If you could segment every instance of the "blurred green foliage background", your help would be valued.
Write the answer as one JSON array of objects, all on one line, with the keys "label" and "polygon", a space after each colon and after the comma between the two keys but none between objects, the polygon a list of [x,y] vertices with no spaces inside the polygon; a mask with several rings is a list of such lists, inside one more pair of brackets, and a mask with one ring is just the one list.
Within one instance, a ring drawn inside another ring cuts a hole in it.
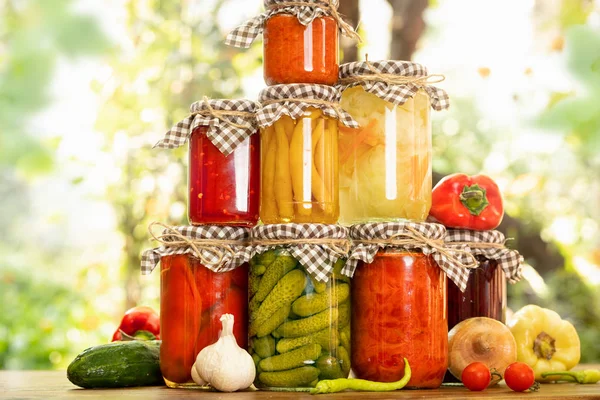
[{"label": "blurred green foliage background", "polygon": [[[186,148],[168,152],[150,149],[165,131],[187,114],[188,105],[205,95],[224,98],[253,94],[261,85],[261,43],[244,52],[221,44],[227,30],[260,10],[260,1],[222,0],[207,1],[111,0],[98,5],[85,0],[0,0],[0,369],[63,369],[83,348],[109,340],[125,309],[140,303],[158,308],[158,275],[139,276],[139,253],[150,245],[146,229],[151,220],[185,224],[186,197]],[[509,306],[514,310],[530,302],[551,308],[575,323],[582,340],[582,362],[600,362],[600,242],[600,10],[598,2],[586,0],[527,1],[489,1],[517,16],[526,2],[529,14],[520,24],[538,45],[534,64],[496,82],[504,71],[494,69],[494,60],[468,61],[458,69],[445,64],[452,53],[470,45],[459,40],[446,47],[443,41],[459,23],[473,36],[478,22],[463,13],[464,20],[454,21],[451,9],[475,6],[475,1],[436,0],[420,11],[427,24],[412,58],[446,74],[452,108],[434,116],[434,168],[440,175],[458,171],[473,174],[483,170],[499,181],[505,193],[508,217],[502,227],[527,259],[526,281],[510,287]],[[359,47],[359,58],[389,44],[366,22],[360,27],[367,40]],[[489,32],[501,40],[507,34],[504,52],[519,69],[518,39],[505,31]],[[507,118],[502,116],[501,100],[492,97],[497,84],[512,93]],[[394,16],[402,12],[394,1],[380,0],[371,12]],[[491,11],[481,17],[484,24],[496,18]]]}]

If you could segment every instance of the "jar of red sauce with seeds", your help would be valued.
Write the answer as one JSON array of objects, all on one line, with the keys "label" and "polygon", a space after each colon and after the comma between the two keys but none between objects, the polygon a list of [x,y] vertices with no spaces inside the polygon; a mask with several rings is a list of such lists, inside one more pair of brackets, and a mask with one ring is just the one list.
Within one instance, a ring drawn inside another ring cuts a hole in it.
[{"label": "jar of red sauce with seeds", "polygon": [[327,16],[316,18],[306,25],[302,24],[296,16],[288,14],[276,14],[265,21],[264,32],[264,78],[267,85],[294,83],[312,83],[328,85],[333,85],[338,81],[339,63],[339,53],[338,24],[334,18]]},{"label": "jar of red sauce with seeds", "polygon": [[[228,313],[234,316],[234,335],[239,346],[246,349],[248,344],[248,260],[250,256],[249,246],[230,244],[237,239],[247,240],[249,233],[243,228],[207,226],[197,227],[172,227],[160,237],[163,246],[145,252],[142,257],[142,273],[149,273],[160,260],[160,319],[161,331],[160,368],[167,387],[207,388],[198,385],[192,380],[191,369],[200,351],[218,340],[222,324],[220,320],[222,315]],[[201,254],[196,254],[192,247],[170,247],[169,243],[183,240],[192,242]],[[215,246],[215,241],[223,241],[233,252]],[[205,239],[212,241],[209,247],[201,243]]]},{"label": "jar of red sauce with seeds", "polygon": [[174,148],[182,146],[189,140],[188,187],[188,218],[191,225],[253,226],[258,222],[260,173],[260,145],[256,120],[256,103],[248,100],[210,100],[206,99],[192,104],[189,116],[174,126],[155,147]]},{"label": "jar of red sauce with seeds", "polygon": [[259,135],[255,134],[247,138],[230,154],[226,156],[215,146],[207,136],[208,127],[200,126],[192,132],[189,145],[188,183],[189,187],[188,204],[188,220],[193,225],[208,224],[253,227],[258,221],[259,202],[260,162],[260,148]]},{"label": "jar of red sauce with seeds", "polygon": [[459,258],[446,255],[442,258],[440,252],[443,247],[444,227],[438,224],[401,222],[353,225],[351,235],[354,245],[348,264],[356,266],[352,281],[352,341],[351,350],[352,368],[357,378],[385,382],[399,381],[404,375],[404,357],[408,360],[412,373],[407,387],[423,389],[439,387],[443,380],[448,361],[448,336],[446,272],[450,271],[452,276],[465,278],[465,272]]}]

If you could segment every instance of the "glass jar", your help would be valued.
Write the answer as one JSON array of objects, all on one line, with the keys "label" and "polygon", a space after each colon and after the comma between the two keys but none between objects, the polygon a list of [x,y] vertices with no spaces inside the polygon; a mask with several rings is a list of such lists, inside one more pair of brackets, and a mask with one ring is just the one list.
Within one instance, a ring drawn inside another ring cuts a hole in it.
[{"label": "glass jar", "polygon": [[366,91],[360,85],[344,89],[340,104],[360,125],[360,129],[350,129],[340,125],[339,147],[340,173],[340,224],[354,224],[368,222],[405,220],[423,221],[427,218],[431,204],[432,180],[432,151],[429,95],[424,90],[420,90],[402,105],[396,105]]},{"label": "glass jar", "polygon": [[353,277],[352,298],[352,367],[357,378],[386,382],[397,381],[404,376],[404,358],[408,359],[412,372],[407,388],[436,388],[440,386],[447,368],[448,335],[446,306],[446,275],[432,257],[413,251],[387,249],[377,253],[372,263],[368,264],[360,261]]},{"label": "glass jar", "polygon": [[505,273],[495,260],[491,260],[481,255],[475,255],[480,267],[469,270],[470,274],[465,292],[462,292],[450,279],[447,284],[448,296],[448,328],[451,329],[460,322],[466,319],[476,317],[488,317],[499,321],[505,324],[506,313],[507,293]]},{"label": "glass jar", "polygon": [[160,367],[166,384],[170,387],[198,387],[191,379],[191,369],[199,352],[205,347],[212,344],[218,340],[222,324],[219,317],[226,313],[233,314],[235,319],[234,332],[238,345],[243,348],[247,348],[247,319],[248,267],[247,263],[231,271],[216,273],[202,265],[197,258],[185,255],[170,255],[161,257],[161,296],[160,313],[162,342],[160,352]]},{"label": "glass jar", "polygon": [[288,223],[319,223],[336,224],[339,214],[338,129],[338,120],[324,115],[320,109],[308,107],[302,118],[294,120],[285,114],[271,125],[261,129],[261,148],[262,160],[261,167],[262,173],[260,219],[265,224]]},{"label": "glass jar", "polygon": [[267,85],[291,83],[315,83],[329,85],[334,85],[338,79],[339,64],[338,25],[334,18],[327,16],[316,18],[306,26],[300,23],[296,16],[288,14],[276,14],[267,19],[264,26],[264,78]]},{"label": "glass jar", "polygon": [[334,266],[334,271],[326,283],[317,281],[286,250],[270,250],[254,257],[251,261],[249,284],[250,352],[255,362],[257,370],[255,385],[260,389],[273,390],[281,389],[305,391],[314,386],[319,380],[326,379],[347,378],[350,371],[350,278],[341,275],[343,261],[338,261]]},{"label": "glass jar", "polygon": [[188,216],[191,225],[209,224],[214,225],[243,226],[253,226],[258,222],[259,200],[259,138],[257,134],[251,136],[238,145],[232,153],[226,156],[214,145],[206,135],[208,126],[199,126],[192,132],[189,142],[189,168],[188,181],[189,185]]}]

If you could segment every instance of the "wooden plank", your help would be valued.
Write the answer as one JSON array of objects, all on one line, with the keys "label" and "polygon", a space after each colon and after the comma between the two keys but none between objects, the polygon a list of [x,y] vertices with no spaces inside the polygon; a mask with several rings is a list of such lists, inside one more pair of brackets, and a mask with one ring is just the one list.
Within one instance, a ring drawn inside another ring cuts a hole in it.
[{"label": "wooden plank", "polygon": [[[305,400],[323,398],[375,400],[408,398],[415,399],[438,399],[447,400],[470,399],[513,399],[526,397],[532,399],[600,399],[600,384],[592,385],[581,385],[569,383],[561,384],[544,384],[538,393],[518,394],[503,386],[488,389],[482,392],[471,392],[463,387],[444,387],[433,390],[404,390],[391,393],[343,393],[314,396],[304,393],[266,392],[240,392],[228,394],[181,389],[171,389],[164,387],[153,387],[118,389],[100,389],[88,390],[77,388],[68,381],[64,371],[0,371],[0,399],[84,399],[88,400],[137,399],[155,400],[168,399],[197,399],[200,395],[203,400],[214,400],[227,398],[231,400]],[[581,366],[582,368],[600,367],[600,366]]]}]

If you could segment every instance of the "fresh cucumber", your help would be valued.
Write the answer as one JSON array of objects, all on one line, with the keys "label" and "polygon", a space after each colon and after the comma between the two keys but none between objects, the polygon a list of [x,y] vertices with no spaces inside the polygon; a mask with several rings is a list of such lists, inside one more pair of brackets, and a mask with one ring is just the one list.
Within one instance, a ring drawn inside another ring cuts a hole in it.
[{"label": "fresh cucumber", "polygon": [[164,384],[159,362],[160,341],[147,341],[135,340],[116,342],[97,346],[86,349],[72,361],[67,370],[67,377],[73,384],[85,388],[114,388],[136,386],[148,386]]}]

